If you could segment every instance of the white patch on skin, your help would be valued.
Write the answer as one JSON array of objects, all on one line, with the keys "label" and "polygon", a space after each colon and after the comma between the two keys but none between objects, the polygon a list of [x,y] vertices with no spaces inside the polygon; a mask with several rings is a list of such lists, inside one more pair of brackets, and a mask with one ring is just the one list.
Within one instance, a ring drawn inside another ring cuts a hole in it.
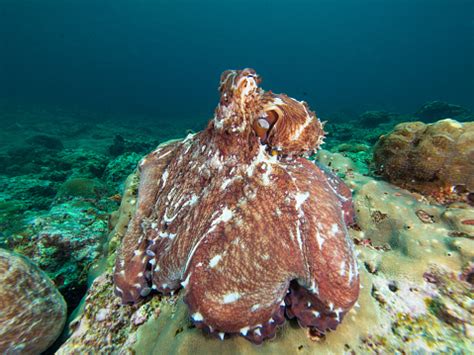
[{"label": "white patch on skin", "polygon": [[214,268],[222,258],[223,257],[219,254],[217,255],[216,255],[210,260],[209,265],[212,268]]},{"label": "white patch on skin", "polygon": [[233,293],[229,293],[223,296],[223,303],[226,304],[232,303],[235,302],[241,298],[241,297],[240,293],[236,292],[231,292]]},{"label": "white patch on skin", "polygon": [[182,143],[185,143],[191,140],[192,140],[192,138],[197,134],[195,133],[189,133],[185,138]]},{"label": "white patch on skin", "polygon": [[134,250],[134,256],[141,256],[143,253],[141,250]]},{"label": "white patch on skin", "polygon": [[[170,154],[173,150],[174,149],[171,149],[169,150],[160,156],[156,158],[158,159],[161,159]],[[143,164],[146,162],[144,161],[141,163]]]},{"label": "white patch on skin", "polygon": [[340,275],[343,276],[345,275],[345,261],[342,261],[340,267]]},{"label": "white patch on skin", "polygon": [[298,192],[295,196],[296,203],[295,205],[297,210],[300,209],[301,205],[307,200],[310,195],[310,193],[308,192],[303,192],[305,193]]},{"label": "white patch on skin", "polygon": [[191,317],[194,321],[199,322],[200,322],[204,320],[204,319],[201,313],[197,312],[193,314],[192,315]]},{"label": "white patch on skin", "polygon": [[331,225],[331,228],[330,233],[334,236],[340,231],[339,228],[339,226],[335,223]]},{"label": "white patch on skin", "polygon": [[313,294],[319,294],[319,290],[318,286],[315,281],[314,279],[311,284],[311,288],[310,286],[309,291]]},{"label": "white patch on skin", "polygon": [[266,186],[270,185],[271,181],[270,182],[270,177],[272,170],[272,166],[265,163],[265,167],[266,167],[265,171],[262,175],[262,182],[264,186]]},{"label": "white patch on skin", "polygon": [[258,329],[254,329],[256,330],[254,331],[257,336],[261,336],[261,332],[259,328],[256,328]]},{"label": "white patch on skin", "polygon": [[224,339],[225,333],[221,332],[218,333],[219,338],[223,341]]},{"label": "white patch on skin", "polygon": [[260,308],[260,304],[254,304],[251,308],[251,312],[255,312],[256,311]]},{"label": "white patch on skin", "polygon": [[227,178],[229,179],[225,179],[220,188],[221,190],[225,190],[227,187],[227,186],[231,184],[233,179],[231,178]]},{"label": "white patch on skin", "polygon": [[220,158],[219,153],[216,153],[211,159],[209,164],[210,166],[211,167],[218,170],[219,171],[223,168],[223,164]]},{"label": "white patch on skin", "polygon": [[319,318],[320,314],[318,311],[314,311],[312,312],[315,317],[318,318]]},{"label": "white patch on skin", "polygon": [[321,235],[319,231],[319,223],[316,229],[316,238],[318,245],[320,249],[321,251],[322,249],[322,247],[325,240]]},{"label": "white patch on skin", "polygon": [[300,138],[300,136],[306,127],[312,122],[314,118],[308,113],[305,106],[303,106],[305,110],[307,116],[305,122],[300,126],[298,128],[293,134],[290,139],[294,141]]},{"label": "white patch on skin", "polygon": [[161,180],[163,181],[162,185],[162,189],[165,186],[169,175],[168,170],[164,170],[166,171],[162,174]]},{"label": "white patch on skin", "polygon": [[165,213],[163,217],[164,222],[166,223],[170,223],[174,221],[174,220],[177,216],[179,212],[179,210],[174,216],[170,217],[167,216],[167,212],[165,210]]},{"label": "white patch on skin", "polygon": [[220,222],[220,221],[225,222],[227,222],[232,218],[233,214],[233,213],[229,208],[225,207],[222,212],[221,216],[219,217],[216,223],[216,224]]},{"label": "white patch on skin", "polygon": [[352,264],[349,264],[349,272],[348,277],[349,281],[348,279],[349,284],[351,284],[354,276],[353,269],[353,268]]},{"label": "white patch on skin", "polygon": [[185,288],[186,288],[189,283],[189,280],[192,273],[190,272],[186,278],[183,282],[181,282],[182,287]]},{"label": "white patch on skin", "polygon": [[197,195],[193,194],[190,199],[191,200],[189,200],[182,206],[190,205],[188,206],[193,206],[198,202],[199,198]]},{"label": "white patch on skin", "polygon": [[334,311],[336,315],[336,319],[339,323],[340,321],[340,316],[343,310],[340,308],[335,309]]},{"label": "white patch on skin", "polygon": [[276,156],[270,156],[266,151],[266,145],[260,145],[259,147],[259,151],[258,153],[249,165],[246,171],[247,175],[251,178],[257,165],[261,163],[267,163],[267,169],[272,164],[274,164],[278,162]]},{"label": "white patch on skin", "polygon": [[275,97],[273,101],[274,105],[287,105],[280,99],[282,98],[277,97],[276,99]]},{"label": "white patch on skin", "polygon": [[301,251],[302,253],[303,251],[303,245],[301,236],[300,225],[300,221],[298,218],[296,229],[296,235],[299,247]]},{"label": "white patch on skin", "polygon": [[173,239],[176,237],[176,234],[169,233],[167,232],[162,232],[162,230],[159,234],[159,237],[164,238],[168,238],[172,240]]}]

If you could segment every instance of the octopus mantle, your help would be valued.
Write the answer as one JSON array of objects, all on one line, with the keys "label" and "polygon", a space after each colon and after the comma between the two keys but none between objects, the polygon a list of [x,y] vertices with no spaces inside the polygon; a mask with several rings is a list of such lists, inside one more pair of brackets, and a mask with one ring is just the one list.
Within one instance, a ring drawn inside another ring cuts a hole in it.
[{"label": "octopus mantle", "polygon": [[321,123],[305,104],[286,96],[263,91],[259,86],[260,79],[252,69],[240,71],[227,71],[222,74],[220,85],[221,98],[214,117],[205,130],[180,141],[162,145],[142,160],[139,166],[140,180],[136,212],[128,227],[116,264],[114,278],[117,293],[124,303],[134,303],[147,296],[154,290],[167,295],[182,287],[194,324],[223,339],[226,334],[240,334],[256,344],[274,336],[277,328],[288,317],[296,317],[301,326],[310,327],[321,333],[334,329],[357,300],[359,292],[359,278],[352,244],[345,225],[352,222],[353,213],[350,190],[336,177],[302,156],[315,152],[322,142],[324,132]]}]

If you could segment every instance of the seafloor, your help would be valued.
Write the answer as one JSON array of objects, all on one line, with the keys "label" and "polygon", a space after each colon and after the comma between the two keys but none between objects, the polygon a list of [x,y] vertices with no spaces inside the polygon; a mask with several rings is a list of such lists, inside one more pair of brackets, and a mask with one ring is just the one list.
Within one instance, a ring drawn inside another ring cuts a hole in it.
[{"label": "seafloor", "polygon": [[[398,123],[420,121],[430,123],[449,117],[461,122],[472,122],[474,117],[468,110],[443,103],[430,103],[415,113],[406,114],[372,111],[361,114],[342,112],[325,117],[327,136],[324,146],[315,159],[331,168],[353,189],[357,223],[350,231],[357,248],[362,287],[359,302],[336,331],[323,337],[314,335],[288,321],[273,340],[256,347],[238,336],[222,341],[207,336],[192,326],[179,293],[172,297],[155,297],[149,302],[124,308],[113,294],[111,271],[116,250],[132,211],[129,203],[136,195],[136,178],[132,175],[139,159],[163,142],[204,128],[207,119],[157,120],[151,117],[122,117],[102,115],[70,109],[35,107],[1,107],[0,154],[0,247],[28,257],[48,275],[68,304],[69,323],[60,338],[48,351],[62,353],[207,353],[284,353],[393,353],[429,352],[472,353],[474,349],[473,291],[474,277],[474,219],[473,192],[470,187],[438,186],[431,181],[426,189],[413,181],[403,181],[401,174],[382,174],[374,156],[374,147],[382,136],[387,136]],[[471,149],[468,160],[459,163],[464,174],[474,173],[474,131],[461,146]],[[445,134],[441,144],[455,144],[456,138]],[[464,124],[449,120],[453,128]]]}]

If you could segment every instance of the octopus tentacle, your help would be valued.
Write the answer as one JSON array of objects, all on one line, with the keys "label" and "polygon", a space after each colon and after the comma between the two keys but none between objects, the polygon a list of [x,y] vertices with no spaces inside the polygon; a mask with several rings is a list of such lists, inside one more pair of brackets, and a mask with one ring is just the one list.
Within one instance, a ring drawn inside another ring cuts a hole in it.
[{"label": "octopus tentacle", "polygon": [[159,186],[156,182],[162,180],[164,171],[166,167],[176,154],[177,142],[159,147],[146,157],[139,163],[140,181],[138,192],[138,197],[135,214],[129,224],[116,260],[114,275],[115,293],[121,297],[123,303],[134,303],[142,297],[147,296],[151,290],[150,283],[146,273],[150,257],[145,251],[147,247],[148,243],[144,229],[145,223],[149,218],[153,212],[153,207],[159,191]]}]

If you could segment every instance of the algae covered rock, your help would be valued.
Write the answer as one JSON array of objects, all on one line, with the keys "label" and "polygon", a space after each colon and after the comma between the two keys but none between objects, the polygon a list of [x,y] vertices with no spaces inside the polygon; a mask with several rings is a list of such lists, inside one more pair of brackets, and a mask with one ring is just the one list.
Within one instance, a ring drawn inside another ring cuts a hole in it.
[{"label": "algae covered rock", "polygon": [[470,111],[463,107],[458,105],[452,104],[442,101],[431,101],[426,103],[421,107],[418,110],[415,114],[415,116],[426,121],[432,121],[441,119],[446,118],[451,118],[459,116],[468,114]]},{"label": "algae covered rock", "polygon": [[66,319],[66,303],[61,295],[47,275],[27,259],[4,249],[0,249],[0,352],[9,354],[24,353],[39,353],[45,350],[54,342],[61,332]]},{"label": "algae covered rock", "polygon": [[474,192],[474,122],[461,123],[451,119],[445,119],[432,124],[427,124],[420,122],[408,122],[397,125],[392,132],[380,138],[374,149],[374,163],[378,173],[384,178],[390,182],[401,187],[437,197],[441,200],[451,193],[458,193],[465,194],[466,200],[470,200],[468,194]]}]

